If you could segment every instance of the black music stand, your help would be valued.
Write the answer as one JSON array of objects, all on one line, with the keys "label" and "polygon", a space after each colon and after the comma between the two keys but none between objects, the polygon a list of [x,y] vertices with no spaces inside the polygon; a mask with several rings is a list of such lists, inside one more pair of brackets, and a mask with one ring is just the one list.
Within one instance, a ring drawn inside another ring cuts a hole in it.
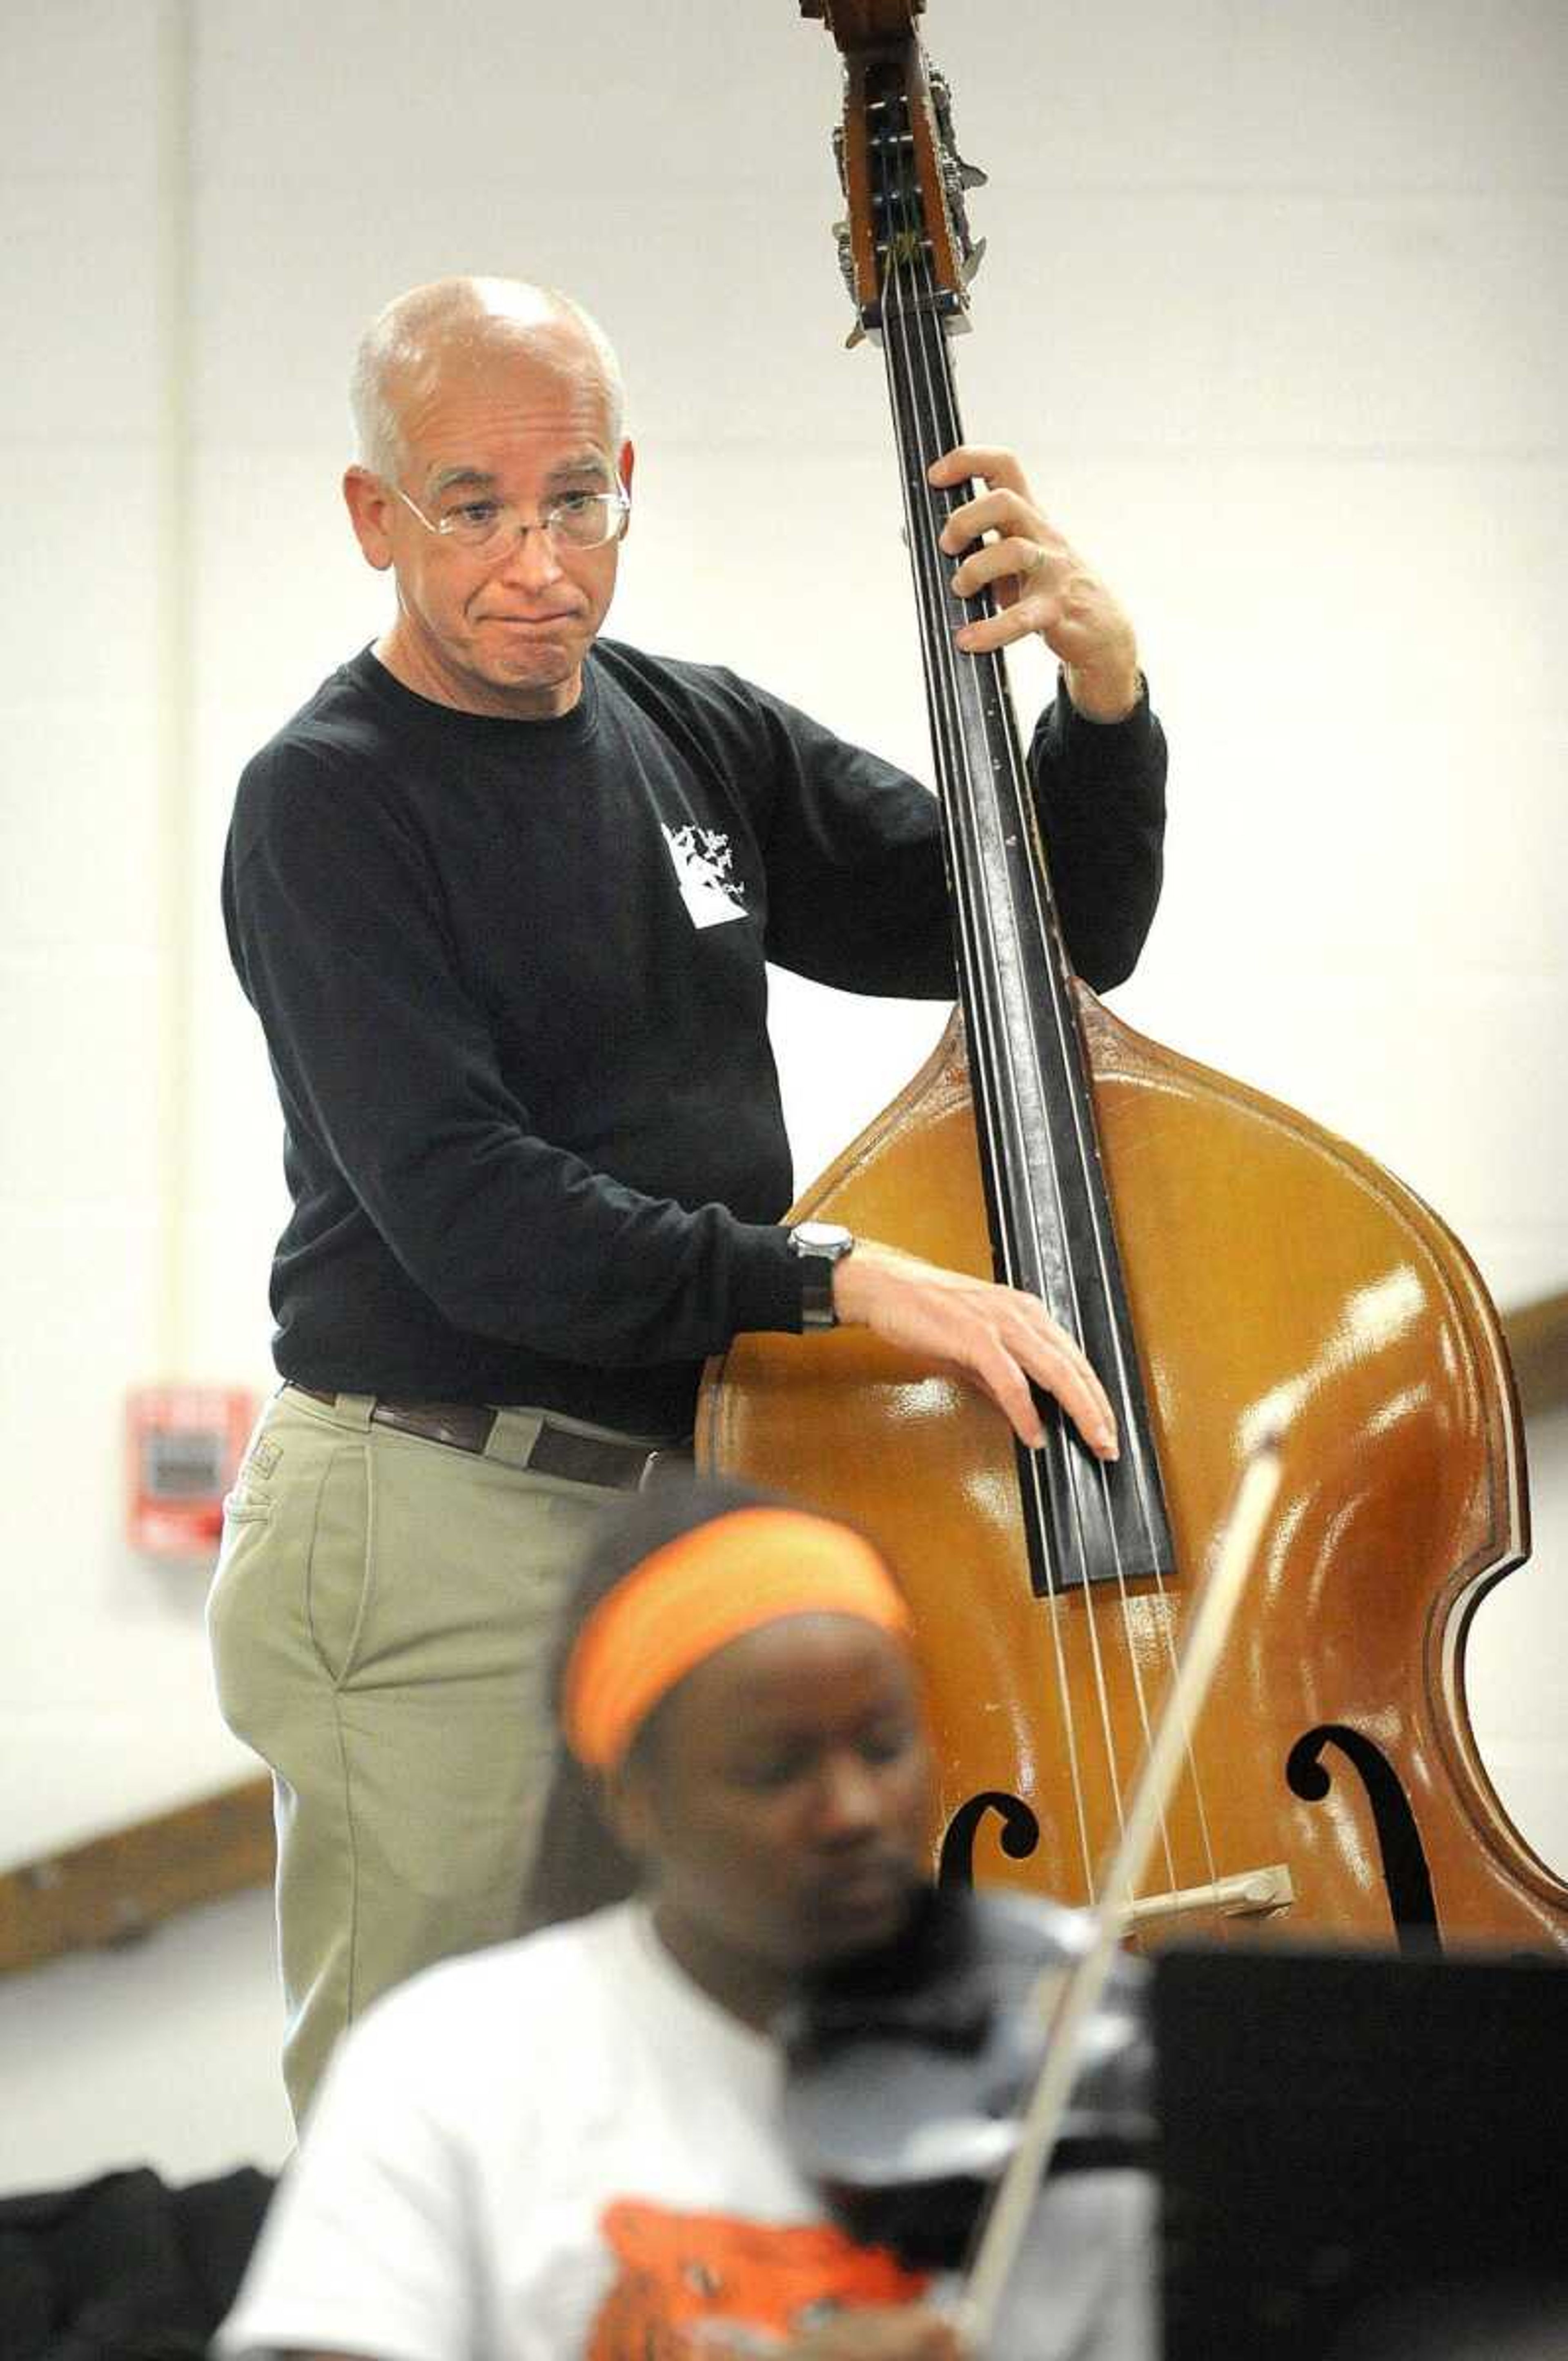
[{"label": "black music stand", "polygon": [[1266,2354],[1270,2361],[1373,2361],[1373,2356],[1564,2355],[1568,2340],[1568,1966],[1536,1957],[1409,1958],[1338,1951],[1230,1949],[1163,1951],[1155,1961],[1153,2003],[1161,2130],[1164,2361]]}]

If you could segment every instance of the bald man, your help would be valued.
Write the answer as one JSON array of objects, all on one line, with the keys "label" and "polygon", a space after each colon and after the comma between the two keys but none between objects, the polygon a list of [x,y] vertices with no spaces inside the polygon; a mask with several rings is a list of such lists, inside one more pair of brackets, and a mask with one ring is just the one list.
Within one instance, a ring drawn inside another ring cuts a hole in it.
[{"label": "bald man", "polygon": [[[1100,1380],[1035,1298],[915,1261],[873,1240],[788,1226],[791,1166],[765,1022],[767,960],[852,990],[949,999],[955,987],[936,803],[916,782],[728,671],[658,658],[602,637],[630,514],[634,459],[614,351],[579,306],[512,280],[450,280],[400,297],[367,332],[351,385],[359,450],[343,489],[360,551],[394,588],[393,619],[250,762],[241,781],[224,871],[225,916],[236,972],[261,1020],[282,1106],[292,1211],[272,1266],[280,1378],[231,1498],[210,1617],[223,1710],[276,1773],[286,2079],[299,2113],[341,2027],[378,1992],[433,1960],[511,1934],[536,1844],[551,1748],[541,1679],[564,1582],[591,1526],[688,1438],[701,1362],[742,1332],[856,1323],[981,1387],[1027,1444],[1043,1436],[1033,1388],[1054,1394],[1097,1453],[1117,1449]],[[937,482],[985,481],[943,532],[959,596],[991,587],[999,611],[958,634],[972,649],[1041,631],[1063,667],[1028,760],[1074,962],[1102,988],[1131,971],[1158,897],[1165,756],[1125,613],[1040,511],[1010,454],[964,448],[937,465]]]}]

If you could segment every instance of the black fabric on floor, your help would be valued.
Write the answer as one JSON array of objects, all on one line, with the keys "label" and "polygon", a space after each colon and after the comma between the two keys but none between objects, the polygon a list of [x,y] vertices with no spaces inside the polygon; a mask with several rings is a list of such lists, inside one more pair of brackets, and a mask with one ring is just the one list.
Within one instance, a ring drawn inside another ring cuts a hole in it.
[{"label": "black fabric on floor", "polygon": [[171,2189],[149,2168],[118,2171],[73,2187],[0,2198],[0,2361],[186,2361],[204,2354],[211,2334],[232,2303],[274,2185],[271,2178],[247,2166],[214,2179]]}]

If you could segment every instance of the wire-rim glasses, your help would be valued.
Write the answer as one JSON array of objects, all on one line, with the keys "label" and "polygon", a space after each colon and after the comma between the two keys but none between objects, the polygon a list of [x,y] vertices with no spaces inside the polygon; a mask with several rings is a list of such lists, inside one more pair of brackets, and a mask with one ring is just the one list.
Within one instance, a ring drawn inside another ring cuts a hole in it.
[{"label": "wire-rim glasses", "polygon": [[400,487],[391,488],[429,533],[477,555],[496,555],[538,527],[555,550],[588,550],[605,545],[623,533],[631,504],[625,487],[618,483],[614,489],[603,491],[569,490],[548,501],[535,520],[525,520],[514,506],[485,495],[456,500],[433,520]]}]

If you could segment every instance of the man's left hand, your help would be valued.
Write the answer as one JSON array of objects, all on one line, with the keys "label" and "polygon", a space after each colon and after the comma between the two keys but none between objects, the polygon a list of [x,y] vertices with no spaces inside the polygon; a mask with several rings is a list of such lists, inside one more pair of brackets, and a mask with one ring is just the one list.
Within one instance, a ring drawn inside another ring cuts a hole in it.
[{"label": "man's left hand", "polygon": [[1130,619],[1103,583],[1038,508],[1015,456],[1003,449],[963,445],[931,465],[929,481],[948,488],[971,479],[983,483],[987,489],[955,509],[941,532],[939,546],[950,556],[966,551],[948,585],[956,597],[971,598],[989,587],[999,611],[955,631],[956,644],[968,653],[982,653],[1037,631],[1062,663],[1073,707],[1088,719],[1119,721],[1133,710],[1141,694],[1136,643]]}]

